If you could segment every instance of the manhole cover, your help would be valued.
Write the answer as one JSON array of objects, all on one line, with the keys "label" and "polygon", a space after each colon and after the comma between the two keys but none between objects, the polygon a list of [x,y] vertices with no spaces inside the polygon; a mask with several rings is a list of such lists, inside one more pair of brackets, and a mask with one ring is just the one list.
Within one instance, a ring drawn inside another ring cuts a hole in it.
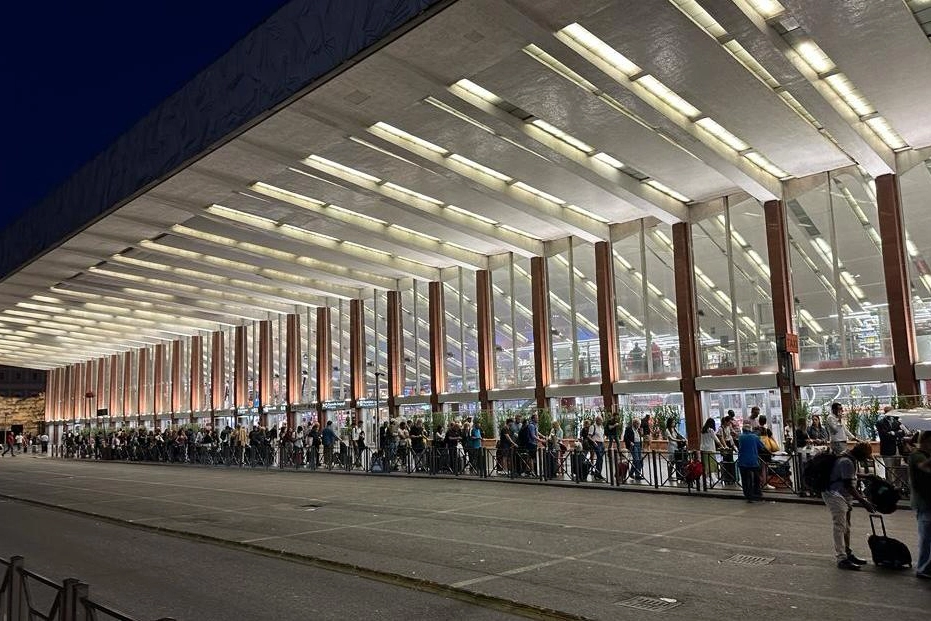
[{"label": "manhole cover", "polygon": [[767,557],[747,555],[735,555],[724,560],[723,562],[742,565],[767,565],[776,559],[772,557]]},{"label": "manhole cover", "polygon": [[678,606],[682,603],[672,598],[658,598],[646,596],[636,596],[616,603],[616,605],[647,611],[660,612],[666,611]]}]

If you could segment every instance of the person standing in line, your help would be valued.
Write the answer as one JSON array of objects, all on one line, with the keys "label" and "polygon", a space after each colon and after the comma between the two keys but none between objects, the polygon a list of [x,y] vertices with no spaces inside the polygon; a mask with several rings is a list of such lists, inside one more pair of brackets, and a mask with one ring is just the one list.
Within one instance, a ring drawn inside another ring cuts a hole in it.
[{"label": "person standing in line", "polygon": [[759,420],[760,414],[760,410],[758,406],[753,406],[751,409],[749,419],[749,424],[753,433],[759,433],[760,422]]},{"label": "person standing in line", "polygon": [[761,484],[761,470],[759,454],[764,447],[762,441],[758,435],[754,433],[749,425],[745,425],[738,439],[738,458],[737,463],[740,473],[743,496],[751,503],[762,499]]},{"label": "person standing in line", "polygon": [[589,433],[589,439],[592,444],[596,457],[593,475],[596,480],[600,481],[604,479],[602,472],[605,451],[604,442],[604,433],[603,420],[601,416],[595,416],[594,423],[590,428]]},{"label": "person standing in line", "polygon": [[605,436],[607,444],[606,448],[610,451],[613,447],[616,451],[619,447],[620,427],[620,422],[618,414],[614,411],[608,418],[605,425]]},{"label": "person standing in line", "polygon": [[911,496],[911,506],[915,513],[918,524],[918,552],[916,566],[916,575],[919,579],[931,580],[931,431],[925,430],[918,435],[917,448],[910,453],[908,465]]},{"label": "person standing in line", "polygon": [[833,526],[833,541],[837,568],[845,570],[858,570],[867,562],[855,556],[850,547],[850,530],[852,507],[852,499],[856,499],[870,513],[874,512],[874,507],[856,487],[856,479],[857,463],[868,459],[872,453],[870,444],[861,442],[838,456],[832,468],[828,489],[822,492],[822,498],[831,514]]},{"label": "person standing in line", "polygon": [[333,458],[333,451],[335,443],[338,442],[338,437],[333,428],[332,421],[327,421],[327,422],[322,435],[322,441],[324,452],[324,458],[325,466],[329,468],[332,466]]},{"label": "person standing in line", "polygon": [[623,439],[625,446],[632,456],[633,478],[636,482],[644,479],[643,472],[643,467],[642,448],[644,439],[641,433],[641,422],[639,418],[633,418],[629,426],[625,429]]},{"label": "person standing in line", "polygon": [[831,403],[831,411],[826,420],[826,426],[829,434],[831,450],[836,455],[842,455],[847,449],[847,434],[844,425],[843,414],[844,410],[842,405],[838,402]]},{"label": "person standing in line", "polygon": [[702,428],[700,439],[700,449],[704,473],[710,478],[712,474],[716,474],[719,469],[716,454],[720,446],[720,441],[717,436],[716,431],[716,421],[712,418],[708,418]]}]

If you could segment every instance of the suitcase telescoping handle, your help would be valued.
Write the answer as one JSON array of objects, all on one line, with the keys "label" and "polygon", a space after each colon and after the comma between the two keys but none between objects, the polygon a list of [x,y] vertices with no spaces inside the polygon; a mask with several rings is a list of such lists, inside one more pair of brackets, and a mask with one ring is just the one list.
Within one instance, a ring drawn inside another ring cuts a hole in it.
[{"label": "suitcase telescoping handle", "polygon": [[883,515],[878,513],[870,513],[870,521],[873,534],[876,535],[877,533],[875,525],[875,521],[877,517],[882,528],[882,533],[884,537],[887,536],[884,522]]}]

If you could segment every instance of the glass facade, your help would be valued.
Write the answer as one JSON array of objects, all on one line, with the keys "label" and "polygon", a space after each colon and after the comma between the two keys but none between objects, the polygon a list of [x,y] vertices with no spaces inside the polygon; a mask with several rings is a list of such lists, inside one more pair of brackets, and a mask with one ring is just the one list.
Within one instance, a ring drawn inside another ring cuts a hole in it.
[{"label": "glass facade", "polygon": [[601,376],[600,347],[598,338],[597,289],[595,282],[594,245],[569,237],[564,244],[564,249],[547,258],[553,381],[558,384],[588,383],[599,380]]},{"label": "glass facade", "polygon": [[792,275],[803,368],[838,368],[891,363],[891,348],[874,185],[854,171],[819,175],[809,189],[787,199],[786,206],[790,240]]},{"label": "glass facade", "polygon": [[364,357],[365,373],[365,398],[373,399],[377,393],[380,399],[387,399],[387,370],[388,366],[387,349],[387,293],[383,291],[372,291],[371,297],[364,299],[364,309],[365,353]]},{"label": "glass facade", "polygon": [[646,222],[640,221],[637,227],[615,241],[612,248],[615,276],[616,318],[620,373],[623,379],[646,379],[678,376],[680,366],[679,362],[672,241],[668,225],[647,226]]},{"label": "glass facade", "polygon": [[512,253],[492,257],[493,268],[491,272],[494,322],[495,327],[494,338],[496,386],[502,388],[532,387],[535,383],[533,322],[531,294],[531,275],[530,258],[515,257]]},{"label": "glass facade", "polygon": [[478,390],[478,367],[477,320],[475,294],[476,290],[475,271],[460,267],[454,270],[454,275],[444,281],[444,301],[446,336],[446,388],[448,392],[469,392]]},{"label": "glass facade", "polygon": [[918,361],[931,361],[931,267],[927,261],[931,256],[931,160],[926,160],[903,174],[900,178],[900,184],[908,265],[911,286],[912,308],[917,348]]},{"label": "glass facade", "polygon": [[401,291],[401,307],[403,338],[404,345],[402,359],[404,370],[404,395],[422,395],[431,393],[429,354],[429,302],[428,283],[420,280],[407,281],[407,285]]},{"label": "glass facade", "polygon": [[692,228],[697,310],[700,333],[700,360],[702,374],[736,374],[776,370],[775,346],[770,279],[762,205],[751,199],[733,203],[725,200],[723,211],[693,224]]}]

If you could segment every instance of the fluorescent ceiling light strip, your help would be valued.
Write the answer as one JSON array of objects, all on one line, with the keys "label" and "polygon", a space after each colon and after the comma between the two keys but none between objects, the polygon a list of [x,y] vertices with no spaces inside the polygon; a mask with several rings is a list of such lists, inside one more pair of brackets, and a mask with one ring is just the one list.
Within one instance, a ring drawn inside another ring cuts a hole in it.
[{"label": "fluorescent ceiling light strip", "polygon": [[506,102],[503,99],[486,89],[468,79],[461,79],[454,84],[474,96],[492,105],[498,106]]},{"label": "fluorescent ceiling light strip", "polygon": [[880,138],[887,146],[894,150],[899,150],[907,148],[907,144],[891,126],[885,118],[877,115],[864,121]]},{"label": "fluorescent ceiling light strip", "polygon": [[594,147],[582,141],[553,125],[541,119],[533,119],[531,124],[565,143],[586,154],[590,154],[595,151]]},{"label": "fluorescent ceiling light strip", "polygon": [[273,228],[277,223],[271,219],[215,204],[207,208],[207,212],[216,215],[232,220],[266,229]]},{"label": "fluorescent ceiling light strip", "polygon": [[561,206],[566,204],[566,201],[560,198],[540,190],[521,181],[517,181],[512,184],[512,187],[519,189],[550,202]]},{"label": "fluorescent ceiling light strip", "polygon": [[[253,191],[274,198],[305,208],[315,210],[328,204],[327,203],[296,192],[261,182],[257,182],[249,186]],[[275,220],[265,219],[270,222],[275,223]]]},{"label": "fluorescent ceiling light strip", "polygon": [[677,111],[691,119],[700,116],[701,111],[680,96],[664,84],[654,76],[650,75],[644,75],[636,80],[635,83],[643,87],[658,98]]},{"label": "fluorescent ceiling light strip", "polygon": [[357,177],[376,183],[382,182],[379,178],[369,174],[322,157],[315,155],[311,155],[303,161],[312,166],[315,164],[341,171],[349,175]]},{"label": "fluorescent ceiling light strip", "polygon": [[495,225],[499,223],[492,219],[477,213],[456,206],[448,203],[444,208],[456,213],[467,216],[488,224]]},{"label": "fluorescent ceiling light strip", "polygon": [[768,173],[780,179],[784,179],[789,177],[788,173],[776,166],[766,158],[756,151],[751,151],[743,154],[744,157]]},{"label": "fluorescent ceiling light strip", "polygon": [[453,153],[447,158],[469,168],[501,181],[508,183],[513,181],[513,178],[505,174],[478,163],[459,154]]},{"label": "fluorescent ceiling light strip", "polygon": [[718,38],[726,35],[727,31],[695,0],[669,0],[682,12],[701,28],[710,34],[713,38]]},{"label": "fluorescent ceiling light strip", "polygon": [[732,149],[739,152],[750,148],[748,144],[743,141],[708,116],[696,121],[696,125],[700,127],[725,144]]},{"label": "fluorescent ceiling light strip", "polygon": [[392,224],[391,227],[411,235],[419,237],[437,243],[441,242],[440,238],[438,238],[428,234],[396,224]]},{"label": "fluorescent ceiling light strip", "polygon": [[382,188],[387,188],[417,199],[439,206],[444,205],[443,201],[437,199],[391,182],[386,182],[381,185]]},{"label": "fluorescent ceiling light strip", "polygon": [[611,221],[595,213],[580,207],[573,204],[570,204],[565,207],[568,209],[586,216],[601,223],[607,224]]},{"label": "fluorescent ceiling light strip", "polygon": [[602,152],[598,152],[591,157],[614,168],[619,170],[624,168],[625,166],[622,162],[610,155],[606,153]]},{"label": "fluorescent ceiling light strip", "polygon": [[435,144],[386,123],[379,121],[374,124],[371,128],[383,131],[403,140],[410,142],[420,147],[441,155],[448,155],[448,150]]},{"label": "fluorescent ceiling light strip", "polygon": [[785,12],[786,8],[776,0],[746,0],[758,14],[765,19],[769,19],[777,16]]},{"label": "fluorescent ceiling light strip", "polygon": [[521,230],[509,225],[505,224],[501,224],[497,226],[502,229],[507,231],[525,236],[538,241],[542,241],[542,238]]},{"label": "fluorescent ceiling light strip", "polygon": [[674,190],[654,179],[647,179],[644,183],[663,193],[676,199],[684,203],[690,202],[690,199],[684,195]]},{"label": "fluorescent ceiling light strip", "polygon": [[325,210],[331,210],[351,217],[365,220],[380,225],[387,225],[388,222],[379,218],[375,217],[356,211],[349,209],[331,203],[325,205]]},{"label": "fluorescent ceiling light strip", "polygon": [[781,86],[777,79],[773,76],[735,39],[731,39],[722,45],[733,57],[771,89],[776,89]]},{"label": "fluorescent ceiling light strip", "polygon": [[628,77],[640,73],[640,67],[578,23],[573,23],[559,30],[556,34],[558,38],[580,52],[589,52],[586,56],[591,55]]}]

